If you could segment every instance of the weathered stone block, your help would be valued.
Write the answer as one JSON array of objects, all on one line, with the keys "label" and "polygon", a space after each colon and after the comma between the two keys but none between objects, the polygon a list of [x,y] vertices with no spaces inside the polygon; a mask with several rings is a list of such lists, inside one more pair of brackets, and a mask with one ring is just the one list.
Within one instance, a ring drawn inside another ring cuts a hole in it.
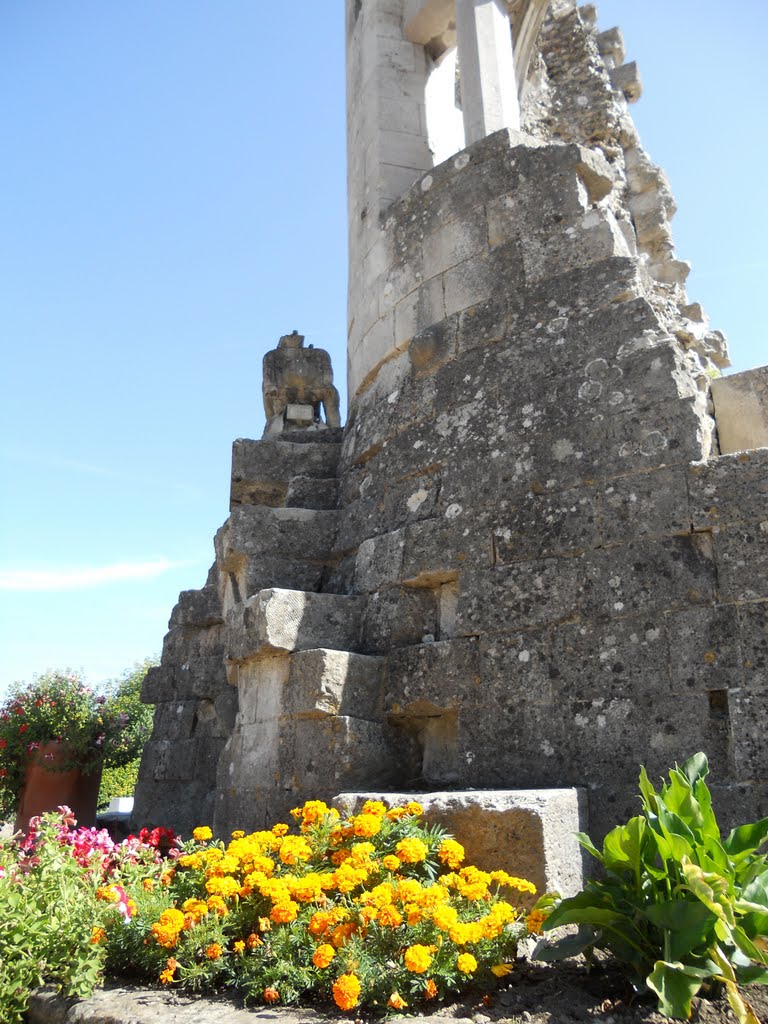
[{"label": "weathered stone block", "polygon": [[743,451],[719,457],[706,462],[692,464],[688,469],[688,483],[690,494],[692,520],[694,529],[705,530],[720,525],[725,526],[740,523],[753,523],[768,520],[768,447],[751,451]]},{"label": "weathered stone block", "polygon": [[445,708],[470,707],[489,698],[480,671],[480,648],[476,639],[452,639],[400,648],[392,651],[389,657],[384,702],[388,714],[408,717],[408,708],[412,706],[414,714],[429,714],[424,705],[433,705],[435,709]]},{"label": "weathered stone block", "polygon": [[717,573],[719,598],[723,603],[760,600],[768,597],[768,519],[758,524],[713,529],[712,536]]},{"label": "weathered stone block", "polygon": [[292,507],[316,510],[330,510],[336,508],[338,501],[338,481],[334,478],[327,479],[302,476],[292,477],[288,487],[285,500],[286,507]]},{"label": "weathered stone block", "polygon": [[361,650],[375,654],[411,644],[421,644],[425,636],[436,636],[438,632],[438,603],[436,594],[428,588],[392,587],[369,596],[363,617]]},{"label": "weathered stone block", "polygon": [[729,376],[718,378],[712,382],[712,388],[721,454],[768,447],[768,367],[764,366]]},{"label": "weathered stone block", "polygon": [[324,647],[340,650],[354,650],[358,647],[361,619],[365,603],[363,598],[277,589],[268,589],[261,592],[234,610],[227,619],[227,659],[239,661],[272,651],[288,652]]},{"label": "weathered stone block", "polygon": [[768,720],[768,691],[743,689],[730,692],[728,702],[730,716],[733,757],[737,780],[768,783],[768,730],[765,725]]},{"label": "weathered stone block", "polygon": [[739,688],[743,683],[742,658],[736,607],[723,605],[714,605],[667,613],[664,617],[663,628],[666,634],[669,654],[670,689],[674,692],[694,692],[715,694],[719,692]]},{"label": "weathered stone block", "polygon": [[737,608],[740,642],[743,657],[744,685],[747,689],[768,689],[768,602],[742,604]]},{"label": "weathered stone block", "polygon": [[533,882],[540,893],[557,890],[564,896],[575,895],[583,886],[582,857],[574,832],[588,830],[585,794],[578,789],[465,792],[343,792],[335,796],[333,803],[340,810],[357,813],[366,799],[381,800],[394,807],[415,799],[422,804],[426,822],[441,825],[465,847],[466,861],[487,871],[502,869]]},{"label": "weathered stone block", "polygon": [[644,537],[653,538],[687,534],[692,529],[685,470],[680,466],[615,478],[601,486],[599,506],[599,531],[601,543],[605,545],[623,544],[630,538],[637,539]]},{"label": "weathered stone block", "polygon": [[288,676],[282,703],[282,713],[309,718],[333,716],[341,716],[382,722],[385,659],[336,650],[321,649],[297,652],[291,656]]},{"label": "weathered stone block", "polygon": [[297,476],[325,479],[335,476],[341,444],[312,441],[302,444],[281,440],[253,440],[239,439],[233,443],[232,458],[232,476],[230,506],[257,504],[278,507],[284,505],[290,480]]}]

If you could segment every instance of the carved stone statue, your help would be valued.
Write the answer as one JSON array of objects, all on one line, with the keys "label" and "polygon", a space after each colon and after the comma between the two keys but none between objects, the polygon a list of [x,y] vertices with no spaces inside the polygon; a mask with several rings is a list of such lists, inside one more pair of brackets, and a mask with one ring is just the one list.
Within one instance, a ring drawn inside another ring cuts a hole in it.
[{"label": "carved stone statue", "polygon": [[[277,347],[265,354],[263,362],[263,397],[267,424],[264,432],[265,436],[282,432],[285,428],[340,427],[339,394],[333,383],[333,374],[330,357],[326,351],[312,347],[304,348],[304,337],[294,330],[292,334],[281,337]],[[325,423],[321,416],[321,405],[325,415]]]}]

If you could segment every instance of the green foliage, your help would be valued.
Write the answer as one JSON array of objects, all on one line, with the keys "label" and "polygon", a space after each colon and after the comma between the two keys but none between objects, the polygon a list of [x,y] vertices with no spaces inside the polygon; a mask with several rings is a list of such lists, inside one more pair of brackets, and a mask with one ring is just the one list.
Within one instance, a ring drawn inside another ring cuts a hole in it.
[{"label": "green foliage", "polygon": [[69,850],[54,839],[55,826],[49,820],[41,826],[42,841],[32,854],[26,853],[9,840],[0,841],[0,1019],[7,1024],[21,1024],[31,990],[42,983],[57,984],[66,995],[82,997],[89,995],[101,975],[106,950],[99,944],[92,942],[94,925],[105,915],[97,903],[93,883]]},{"label": "green foliage", "polygon": [[668,1016],[689,1019],[693,995],[725,986],[729,1001],[742,1024],[758,1024],[738,985],[768,981],[768,858],[758,852],[768,837],[768,818],[736,829],[723,841],[712,807],[711,795],[705,781],[708,771],[707,757],[700,752],[669,773],[669,779],[657,793],[641,768],[640,787],[643,814],[610,831],[600,852],[585,834],[578,835],[582,846],[603,865],[605,878],[589,882],[581,893],[556,905],[544,924],[545,932],[564,925],[578,925],[578,932],[553,943],[540,942],[533,956],[550,962],[597,949],[608,951],[625,964],[635,989],[655,992],[661,1012]]},{"label": "green foliage", "polygon": [[128,797],[133,795],[137,783],[140,764],[140,757],[126,765],[119,767],[106,767],[103,771],[100,784],[97,807],[99,811],[106,809],[112,799],[119,797]]}]

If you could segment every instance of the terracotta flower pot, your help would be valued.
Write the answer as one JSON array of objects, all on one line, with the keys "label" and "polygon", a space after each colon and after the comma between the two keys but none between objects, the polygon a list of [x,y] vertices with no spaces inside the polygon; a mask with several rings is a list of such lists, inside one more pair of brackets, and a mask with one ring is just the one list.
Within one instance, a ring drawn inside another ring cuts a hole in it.
[{"label": "terracotta flower pot", "polygon": [[53,742],[42,746],[28,759],[24,781],[20,794],[15,829],[27,833],[30,818],[49,811],[55,811],[59,805],[68,805],[72,810],[79,826],[90,827],[95,825],[98,794],[101,778],[101,766],[87,774],[77,768],[63,770],[50,770],[65,762],[67,753],[65,745]]}]

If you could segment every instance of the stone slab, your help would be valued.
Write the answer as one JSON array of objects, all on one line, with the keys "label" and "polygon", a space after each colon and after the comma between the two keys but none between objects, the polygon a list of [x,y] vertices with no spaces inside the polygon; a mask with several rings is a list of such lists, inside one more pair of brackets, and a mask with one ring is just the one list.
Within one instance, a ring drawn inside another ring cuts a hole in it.
[{"label": "stone slab", "polygon": [[712,381],[712,393],[720,443],[720,452],[724,454],[768,446],[768,366],[762,366]]},{"label": "stone slab", "polygon": [[406,793],[341,793],[334,798],[334,807],[355,813],[367,799],[382,800],[391,807],[415,799],[422,804],[426,821],[444,826],[465,848],[466,861],[485,870],[501,869],[534,882],[539,892],[557,890],[564,896],[576,894],[583,886],[582,854],[574,833],[587,830],[585,792],[576,788],[563,789],[493,790],[460,792]]}]

